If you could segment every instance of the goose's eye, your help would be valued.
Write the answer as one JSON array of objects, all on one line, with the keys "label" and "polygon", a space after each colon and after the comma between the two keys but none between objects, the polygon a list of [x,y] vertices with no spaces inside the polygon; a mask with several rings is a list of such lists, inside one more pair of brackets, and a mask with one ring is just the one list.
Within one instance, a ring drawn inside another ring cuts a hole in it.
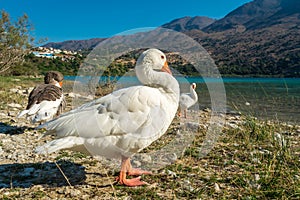
[{"label": "goose's eye", "polygon": [[162,54],[161,59],[164,59],[164,56]]}]

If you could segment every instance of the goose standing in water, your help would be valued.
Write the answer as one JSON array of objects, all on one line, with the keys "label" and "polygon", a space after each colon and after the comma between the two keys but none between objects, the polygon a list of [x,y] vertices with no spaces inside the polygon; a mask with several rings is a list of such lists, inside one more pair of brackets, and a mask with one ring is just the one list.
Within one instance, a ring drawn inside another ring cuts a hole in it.
[{"label": "goose standing in water", "polygon": [[22,117],[22,116],[26,115],[31,119],[32,123],[41,122],[46,121],[51,119],[55,116],[57,116],[61,113],[65,106],[64,96],[62,90],[62,82],[64,77],[60,72],[54,71],[50,71],[45,74],[44,83],[37,86],[31,91],[28,98],[28,102],[27,106],[25,110],[19,113],[18,118]]},{"label": "goose standing in water", "polygon": [[[103,156],[109,158],[116,158],[121,159],[121,169],[118,178],[119,183],[129,186],[137,186],[147,184],[139,179],[141,174],[151,174],[149,172],[138,169],[133,169],[130,162],[130,157],[139,152],[146,147],[159,138],[165,133],[172,121],[178,108],[179,98],[179,84],[173,76],[167,64],[166,57],[164,53],[156,49],[148,49],[141,54],[137,61],[135,69],[137,77],[143,85],[130,87],[118,90],[112,93],[81,106],[64,114],[60,117],[42,125],[38,128],[44,128],[47,130],[46,134],[52,134],[57,136],[57,138],[36,149],[37,153],[49,153],[64,149],[68,149],[88,153],[94,156]],[[129,179],[125,178],[128,175],[134,175],[139,177]]]},{"label": "goose standing in water", "polygon": [[198,100],[198,96],[195,90],[196,88],[196,83],[192,83],[190,86],[190,93],[184,93],[180,95],[179,104],[180,109],[179,112],[179,116],[181,116],[182,110],[184,113],[184,117],[187,118],[187,109],[194,105]]}]

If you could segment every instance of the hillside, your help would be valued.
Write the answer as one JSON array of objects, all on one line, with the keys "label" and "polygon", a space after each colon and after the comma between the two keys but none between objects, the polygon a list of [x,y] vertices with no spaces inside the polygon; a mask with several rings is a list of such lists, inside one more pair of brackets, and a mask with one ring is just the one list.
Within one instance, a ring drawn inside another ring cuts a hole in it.
[{"label": "hillside", "polygon": [[197,30],[202,29],[208,26],[216,21],[217,20],[206,17],[194,16],[196,17],[185,17],[177,19],[176,19],[161,26],[164,28],[172,29],[176,31],[181,31],[179,32],[196,29]]},{"label": "hillside", "polygon": [[228,35],[223,37],[217,34],[210,34],[210,35],[197,40],[201,44],[210,52],[213,59],[214,59],[222,74],[248,75],[268,75],[275,76],[298,77],[300,76],[300,51],[299,47],[300,41],[298,34],[299,30],[295,28],[291,28],[287,31],[285,27],[277,26],[272,28],[266,28]]},{"label": "hillside", "polygon": [[[215,20],[205,17],[183,17],[162,25],[162,27],[171,29],[182,32],[192,37],[211,53],[211,57],[214,59],[222,74],[230,75],[255,76],[300,77],[300,7],[299,0],[255,0],[245,4],[234,10],[221,19]],[[90,39],[92,40],[72,41],[67,41],[60,43],[49,43],[44,46],[73,50],[91,49],[104,39]]]},{"label": "hillside", "polygon": [[94,39],[82,40],[71,40],[60,42],[51,42],[44,45],[42,46],[47,48],[51,47],[57,49],[70,50],[75,51],[86,50],[90,50],[97,46],[97,44],[106,39],[104,38],[92,38]]},{"label": "hillside", "polygon": [[280,0],[254,0],[254,1],[243,5],[229,13],[223,18],[217,21],[209,26],[204,28],[203,31],[210,33],[211,32],[219,32],[231,29],[234,29],[240,26],[244,26],[247,30],[248,26],[247,23],[258,23],[263,22],[269,17],[276,13],[280,8]]},{"label": "hillside", "polygon": [[248,75],[246,76],[265,75],[295,77],[300,77],[300,36],[299,32],[300,24],[300,13],[299,2],[295,0],[255,0],[236,9],[223,18],[205,28],[200,32],[190,31],[186,33],[197,40],[201,44],[210,52],[223,74]]}]

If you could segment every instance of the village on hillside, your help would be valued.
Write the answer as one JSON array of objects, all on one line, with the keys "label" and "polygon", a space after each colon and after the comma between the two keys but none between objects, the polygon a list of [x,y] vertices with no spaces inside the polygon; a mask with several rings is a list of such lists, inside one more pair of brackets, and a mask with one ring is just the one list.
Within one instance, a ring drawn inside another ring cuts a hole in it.
[{"label": "village on hillside", "polygon": [[75,51],[64,50],[52,48],[53,47],[48,48],[44,47],[35,47],[31,52],[34,56],[39,57],[48,58],[50,59],[61,58],[62,61],[72,60],[76,57],[74,56],[77,55],[82,56],[82,55]]}]

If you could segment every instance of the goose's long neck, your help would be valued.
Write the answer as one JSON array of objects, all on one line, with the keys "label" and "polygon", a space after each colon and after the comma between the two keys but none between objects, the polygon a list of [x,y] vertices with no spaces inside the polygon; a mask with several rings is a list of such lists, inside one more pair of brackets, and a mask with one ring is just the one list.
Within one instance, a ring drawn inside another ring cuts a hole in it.
[{"label": "goose's long neck", "polygon": [[150,63],[143,63],[143,67],[139,66],[136,67],[136,73],[139,80],[145,85],[149,85],[155,87],[160,86],[158,87],[162,87],[167,93],[174,93],[177,99],[178,98],[179,100],[179,85],[176,79],[171,75],[165,72],[158,72],[153,70],[150,65],[152,64]]},{"label": "goose's long neck", "polygon": [[198,99],[197,92],[196,94],[195,88],[194,90],[192,86],[191,85],[190,90],[191,98],[195,101],[199,100]]}]

